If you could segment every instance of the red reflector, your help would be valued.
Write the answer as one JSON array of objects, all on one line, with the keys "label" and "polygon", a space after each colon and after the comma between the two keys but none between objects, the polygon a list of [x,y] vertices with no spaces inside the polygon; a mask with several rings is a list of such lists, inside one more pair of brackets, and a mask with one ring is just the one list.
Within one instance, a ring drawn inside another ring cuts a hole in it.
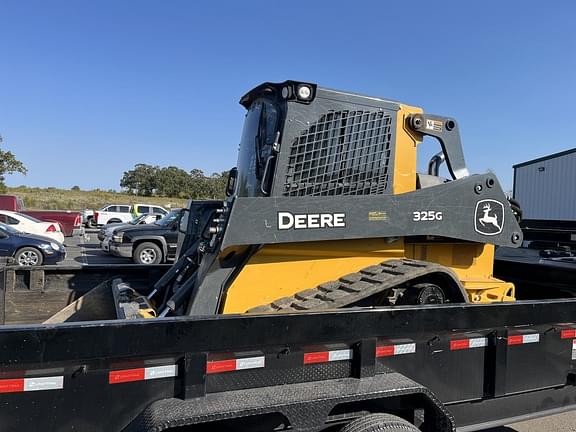
[{"label": "red reflector", "polygon": [[80,226],[81,224],[81,216],[79,215],[77,215],[74,222],[74,226]]},{"label": "red reflector", "polygon": [[207,363],[206,374],[210,374],[222,372],[235,371],[236,369],[236,359],[229,360],[213,361],[208,361]]},{"label": "red reflector", "polygon": [[523,336],[521,335],[514,335],[508,337],[508,345],[516,345],[523,344]]},{"label": "red reflector", "polygon": [[326,352],[321,352],[305,353],[304,356],[304,364],[311,364],[328,362],[330,357],[328,351],[324,351]]},{"label": "red reflector", "polygon": [[0,381],[0,393],[4,393],[23,392],[24,390],[24,379],[4,379]]},{"label": "red reflector", "polygon": [[98,212],[95,211],[94,214],[93,218],[95,223],[97,223],[98,219],[98,214],[99,216]]},{"label": "red reflector", "polygon": [[144,380],[145,378],[145,368],[136,368],[138,369],[133,369],[113,371],[109,371],[109,384],[113,384]]},{"label": "red reflector", "polygon": [[393,356],[395,351],[394,346],[395,345],[387,345],[385,346],[377,346],[376,349],[376,357],[384,357]]},{"label": "red reflector", "polygon": [[46,232],[56,232],[56,228],[52,223],[46,230]]},{"label": "red reflector", "polygon": [[576,329],[567,329],[561,331],[561,338],[564,339],[572,339],[576,338]]},{"label": "red reflector", "polygon": [[450,350],[456,350],[467,349],[470,347],[470,343],[469,339],[463,339],[461,340],[451,340],[450,343]]}]

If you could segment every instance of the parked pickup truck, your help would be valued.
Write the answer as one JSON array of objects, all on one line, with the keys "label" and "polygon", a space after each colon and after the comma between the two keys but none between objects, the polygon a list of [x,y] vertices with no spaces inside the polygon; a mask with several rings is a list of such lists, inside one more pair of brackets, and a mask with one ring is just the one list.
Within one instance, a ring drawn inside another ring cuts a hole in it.
[{"label": "parked pickup truck", "polygon": [[48,210],[25,210],[24,203],[20,197],[13,195],[0,195],[0,209],[18,212],[31,216],[43,221],[54,222],[59,224],[65,236],[83,235],[83,230],[81,220],[81,213],[76,211]]},{"label": "parked pickup truck", "polygon": [[169,212],[161,206],[146,204],[136,204],[132,205],[126,204],[114,204],[105,206],[94,212],[90,222],[90,216],[87,214],[87,226],[104,225],[111,223],[129,223],[132,219],[145,213],[155,213],[165,215]]},{"label": "parked pickup truck", "polygon": [[136,264],[143,264],[147,265],[164,263],[175,259],[178,245],[178,235],[179,237],[178,225],[184,212],[184,209],[174,209],[160,220],[150,224],[139,225],[122,227],[114,231],[109,246],[109,252],[113,255],[132,259]]}]

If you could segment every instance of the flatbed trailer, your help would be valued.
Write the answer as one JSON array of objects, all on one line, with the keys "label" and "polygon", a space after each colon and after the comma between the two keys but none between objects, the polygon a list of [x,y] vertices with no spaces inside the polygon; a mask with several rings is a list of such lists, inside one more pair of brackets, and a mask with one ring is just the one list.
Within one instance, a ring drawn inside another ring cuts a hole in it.
[{"label": "flatbed trailer", "polygon": [[[424,431],[476,430],[576,408],[576,299],[551,300],[479,305],[467,304],[362,308],[301,314],[237,315],[170,317],[151,320],[118,320],[52,324],[7,325],[0,327],[0,423],[6,431],[133,431],[228,430],[257,431],[285,430],[306,431],[337,430],[349,421],[370,413],[389,413],[406,419]],[[142,281],[142,275],[125,271],[124,282]],[[4,268],[2,282],[11,270]],[[46,269],[45,279],[50,280],[52,274]],[[16,269],[17,275],[29,270]]]}]

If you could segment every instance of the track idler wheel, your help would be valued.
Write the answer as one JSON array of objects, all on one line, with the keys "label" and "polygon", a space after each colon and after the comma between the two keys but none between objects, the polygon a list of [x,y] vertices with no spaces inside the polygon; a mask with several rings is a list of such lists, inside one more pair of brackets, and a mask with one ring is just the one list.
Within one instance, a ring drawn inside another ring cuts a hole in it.
[{"label": "track idler wheel", "polygon": [[404,292],[401,298],[397,302],[398,305],[413,305],[436,304],[442,304],[447,302],[445,291],[440,286],[430,283],[420,283],[409,287]]}]

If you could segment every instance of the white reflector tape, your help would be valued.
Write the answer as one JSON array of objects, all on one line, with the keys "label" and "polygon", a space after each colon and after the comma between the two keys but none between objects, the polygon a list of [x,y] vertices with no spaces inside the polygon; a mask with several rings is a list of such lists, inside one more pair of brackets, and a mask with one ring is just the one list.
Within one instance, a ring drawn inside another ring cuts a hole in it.
[{"label": "white reflector tape", "polygon": [[63,376],[56,376],[54,377],[28,378],[24,378],[24,387],[23,391],[39,391],[46,390],[63,389]]},{"label": "white reflector tape", "polygon": [[571,359],[574,360],[576,360],[576,340],[575,338],[572,342],[572,355]]},{"label": "white reflector tape", "polygon": [[240,359],[236,359],[236,370],[241,370],[250,369],[261,368],[265,367],[265,358],[263,355],[258,357],[244,358]]},{"label": "white reflector tape", "polygon": [[145,380],[165,378],[168,377],[176,377],[178,373],[178,369],[177,365],[168,365],[164,366],[150,367],[145,368],[144,373],[144,378]]},{"label": "white reflector tape", "polygon": [[329,354],[328,361],[332,361],[349,360],[352,358],[352,350],[350,349],[346,349],[342,350],[339,350],[329,351]]},{"label": "white reflector tape", "polygon": [[416,351],[416,344],[414,343],[409,343],[407,344],[402,344],[394,345],[394,355],[408,354],[415,353]]},{"label": "white reflector tape", "polygon": [[523,344],[532,343],[538,343],[540,339],[540,334],[536,333],[537,334],[529,334],[523,335]]},{"label": "white reflector tape", "polygon": [[477,338],[473,338],[469,339],[469,348],[487,347],[488,343],[488,339],[485,337],[481,337]]}]

